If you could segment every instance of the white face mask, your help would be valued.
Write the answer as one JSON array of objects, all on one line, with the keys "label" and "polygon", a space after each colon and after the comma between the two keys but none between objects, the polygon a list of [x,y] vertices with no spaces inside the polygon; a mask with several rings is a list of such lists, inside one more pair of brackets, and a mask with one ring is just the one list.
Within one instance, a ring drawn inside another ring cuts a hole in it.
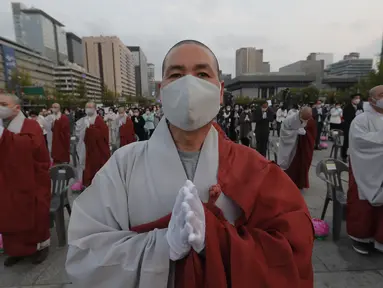
[{"label": "white face mask", "polygon": [[94,115],[95,113],[95,109],[93,108],[86,108],[85,111],[86,115],[90,117]]},{"label": "white face mask", "polygon": [[358,105],[360,103],[360,99],[356,99],[352,102],[356,105]]},{"label": "white face mask", "polygon": [[11,108],[7,107],[0,106],[0,119],[6,119],[12,116],[13,112]]},{"label": "white face mask", "polygon": [[57,114],[59,112],[59,108],[52,108],[52,112]]},{"label": "white face mask", "polygon": [[375,102],[373,105],[379,108],[383,109],[383,99],[378,99],[372,98],[376,101]]},{"label": "white face mask", "polygon": [[218,113],[220,108],[220,88],[217,86],[207,81],[190,75],[187,75],[161,88],[161,92],[163,113],[170,123],[185,131],[194,131],[204,126],[214,119]]}]

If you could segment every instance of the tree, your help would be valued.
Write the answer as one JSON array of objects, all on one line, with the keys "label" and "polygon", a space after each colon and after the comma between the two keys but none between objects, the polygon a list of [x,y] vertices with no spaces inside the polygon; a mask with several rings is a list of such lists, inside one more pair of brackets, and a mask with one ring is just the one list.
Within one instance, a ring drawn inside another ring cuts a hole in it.
[{"label": "tree", "polygon": [[250,97],[246,96],[238,96],[234,98],[234,100],[235,104],[242,105],[247,105],[251,103],[252,102]]},{"label": "tree", "polygon": [[78,84],[75,91],[75,95],[76,95],[79,101],[79,103],[84,104],[87,102],[87,92],[86,83],[84,79],[82,79]]},{"label": "tree", "polygon": [[102,94],[102,103],[103,105],[108,107],[109,106],[114,106],[116,102],[116,100],[115,93],[108,88],[106,84],[104,84]]},{"label": "tree", "polygon": [[383,81],[383,62],[379,62],[377,65],[376,70],[371,71],[367,77],[361,79],[356,86],[357,91],[362,94],[362,95],[365,101],[367,99],[369,90],[376,86],[381,85],[382,85]]},{"label": "tree", "polygon": [[8,92],[14,92],[14,91],[18,92],[18,89],[20,89],[23,87],[33,86],[32,81],[30,75],[27,71],[23,70],[15,69],[11,72],[11,80],[7,83],[7,87]]}]

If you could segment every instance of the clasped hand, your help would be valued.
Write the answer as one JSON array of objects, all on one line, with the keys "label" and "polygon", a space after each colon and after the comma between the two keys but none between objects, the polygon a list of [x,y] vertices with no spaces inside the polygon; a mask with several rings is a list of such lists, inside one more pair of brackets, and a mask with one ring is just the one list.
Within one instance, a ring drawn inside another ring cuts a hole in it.
[{"label": "clasped hand", "polygon": [[205,248],[205,214],[202,202],[199,197],[198,192],[195,186],[191,181],[187,180],[183,187],[179,190],[173,210],[171,218],[166,236],[166,238],[170,247],[170,259],[174,261],[181,259],[187,255],[192,247],[198,254]]}]

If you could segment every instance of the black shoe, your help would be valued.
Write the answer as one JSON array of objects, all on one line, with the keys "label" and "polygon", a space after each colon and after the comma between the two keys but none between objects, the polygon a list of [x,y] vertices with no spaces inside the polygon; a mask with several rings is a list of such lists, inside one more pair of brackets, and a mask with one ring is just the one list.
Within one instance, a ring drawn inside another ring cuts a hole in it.
[{"label": "black shoe", "polygon": [[352,246],[354,250],[358,253],[363,255],[367,255],[370,254],[372,246],[371,247],[371,243],[364,243],[357,241],[353,240],[353,244]]},{"label": "black shoe", "polygon": [[49,254],[49,247],[43,249],[38,251],[31,256],[32,258],[32,264],[40,264],[45,261]]},{"label": "black shoe", "polygon": [[11,267],[13,266],[24,259],[24,257],[14,257],[10,256],[12,257],[7,257],[4,262],[4,266],[7,267]]}]

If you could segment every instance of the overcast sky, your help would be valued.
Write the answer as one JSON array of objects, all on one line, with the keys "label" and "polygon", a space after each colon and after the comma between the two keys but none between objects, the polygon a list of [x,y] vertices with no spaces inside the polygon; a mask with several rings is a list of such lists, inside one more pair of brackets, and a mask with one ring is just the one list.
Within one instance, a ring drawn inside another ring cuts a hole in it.
[{"label": "overcast sky", "polygon": [[[333,52],[336,60],[352,51],[360,52],[364,56],[373,57],[379,52],[383,28],[383,0],[267,0],[120,0],[24,0],[23,3],[43,10],[64,24],[67,30],[81,36],[116,35],[127,45],[141,46],[149,61],[156,65],[156,79],[161,78],[160,65],[167,50],[178,41],[188,38],[199,40],[208,45],[217,56],[224,73],[235,73],[235,50],[240,47],[254,47],[264,50],[264,61],[269,61],[273,71],[278,71],[279,67],[305,58],[310,52]],[[11,5],[9,0],[0,0],[0,36],[14,39]]]}]

